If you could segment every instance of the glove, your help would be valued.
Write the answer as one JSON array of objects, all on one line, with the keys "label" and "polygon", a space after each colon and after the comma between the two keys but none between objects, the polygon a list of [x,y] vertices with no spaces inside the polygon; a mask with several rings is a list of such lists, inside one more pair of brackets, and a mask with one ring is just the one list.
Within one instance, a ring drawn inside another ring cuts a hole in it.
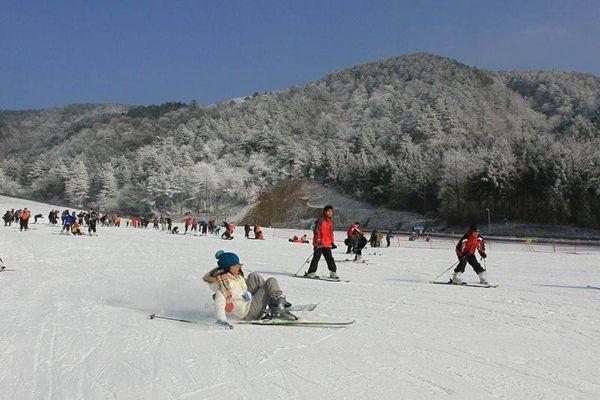
[{"label": "glove", "polygon": [[229,313],[230,312],[232,311],[234,307],[234,303],[230,301],[228,302],[227,302],[225,307],[225,311]]},{"label": "glove", "polygon": [[338,246],[334,243],[333,242],[331,248],[334,249],[338,248],[336,247]]},{"label": "glove", "polygon": [[488,256],[485,254],[487,253],[483,252],[481,253],[480,254],[483,259],[484,259]]},{"label": "glove", "polygon": [[229,323],[226,321],[221,320],[217,320],[216,322],[217,326],[219,326],[229,330],[233,329],[233,326]]},{"label": "glove", "polygon": [[243,298],[245,302],[250,302],[252,298],[251,293],[248,291],[247,291],[242,295],[242,299]]}]

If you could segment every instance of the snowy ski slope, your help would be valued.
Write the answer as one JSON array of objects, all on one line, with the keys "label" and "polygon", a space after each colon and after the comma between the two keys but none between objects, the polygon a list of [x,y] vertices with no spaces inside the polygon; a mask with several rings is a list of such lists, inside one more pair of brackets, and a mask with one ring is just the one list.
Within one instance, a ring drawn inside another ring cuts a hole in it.
[{"label": "snowy ski slope", "polygon": [[[234,241],[223,241],[215,237],[172,235],[151,230],[99,228],[99,237],[60,236],[59,228],[46,225],[48,206],[0,196],[0,209],[28,207],[45,218],[24,234],[14,227],[0,226],[0,256],[11,271],[0,272],[0,398],[6,399],[465,399],[600,399],[600,253],[581,254],[526,252],[521,244],[491,243],[487,262],[489,279],[501,287],[489,289],[436,285],[427,283],[456,260],[450,243],[434,242],[435,246],[405,243],[400,247],[364,251],[369,264],[338,263],[339,275],[350,283],[331,283],[291,278],[309,255],[311,246],[289,243],[283,234],[266,230],[266,241],[245,240],[239,227]],[[227,332],[215,327],[210,292],[200,277],[215,265],[214,253],[221,248],[238,253],[247,270],[278,278],[291,303],[319,303],[315,311],[300,314],[309,320],[358,320],[354,325],[342,329],[245,326]],[[197,325],[146,319],[151,312],[200,321]],[[467,280],[476,281],[474,272],[467,268]],[[346,259],[339,247],[335,259]],[[323,261],[319,272],[327,272]]]}]

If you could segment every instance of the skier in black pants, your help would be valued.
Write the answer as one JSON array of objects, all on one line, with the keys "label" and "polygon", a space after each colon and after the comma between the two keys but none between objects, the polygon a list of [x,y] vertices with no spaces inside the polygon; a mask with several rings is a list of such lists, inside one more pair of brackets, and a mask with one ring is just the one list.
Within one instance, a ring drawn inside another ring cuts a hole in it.
[{"label": "skier in black pants", "polygon": [[472,224],[469,230],[459,241],[456,246],[456,253],[459,259],[459,262],[451,279],[453,283],[458,284],[464,283],[461,277],[462,273],[464,273],[467,262],[471,265],[478,276],[481,284],[488,284],[486,273],[486,271],[478,261],[474,253],[478,251],[482,258],[486,258],[485,246],[483,237],[479,235],[478,227],[476,224]]},{"label": "skier in black pants", "polygon": [[325,257],[330,274],[330,278],[335,279],[340,279],[336,273],[337,269],[331,250],[336,247],[334,243],[334,227],[332,219],[333,213],[333,206],[326,206],[323,210],[322,216],[316,220],[313,231],[314,235],[313,240],[314,251],[312,260],[308,271],[305,276],[309,278],[315,278],[318,265],[321,255]]},{"label": "skier in black pants", "polygon": [[356,262],[362,261],[362,251],[366,246],[368,242],[363,233],[359,234],[355,240],[356,241],[356,245],[353,249],[353,251],[355,255],[354,261],[358,261]]},{"label": "skier in black pants", "polygon": [[12,222],[12,218],[13,218],[8,209],[4,215],[3,214],[4,226],[10,226],[10,225]]},{"label": "skier in black pants", "polygon": [[387,245],[386,247],[390,247],[391,243],[391,239],[395,238],[394,237],[391,230],[387,233],[386,237],[386,241]]},{"label": "skier in black pants", "polygon": [[91,237],[93,233],[97,235],[97,233],[96,228],[98,219],[98,215],[95,211],[94,209],[90,209],[89,213],[88,214],[88,232]]}]

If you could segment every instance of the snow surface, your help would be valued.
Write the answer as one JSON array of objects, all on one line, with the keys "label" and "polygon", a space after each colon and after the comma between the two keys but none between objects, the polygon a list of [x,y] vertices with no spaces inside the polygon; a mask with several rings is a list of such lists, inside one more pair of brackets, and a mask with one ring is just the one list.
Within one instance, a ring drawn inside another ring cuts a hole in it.
[{"label": "snow surface", "polygon": [[[16,227],[0,227],[0,256],[10,271],[0,273],[0,398],[5,399],[379,399],[600,399],[600,324],[600,274],[600,253],[578,254],[524,251],[524,245],[491,243],[487,263],[490,281],[501,284],[497,289],[467,288],[427,283],[455,261],[451,241],[440,240],[428,244],[401,239],[400,247],[364,251],[369,264],[338,263],[339,274],[350,283],[331,283],[291,278],[310,254],[310,245],[287,243],[288,231],[266,231],[266,241],[244,240],[239,227],[234,241],[223,241],[214,237],[177,236],[151,230],[100,228],[98,237],[78,237],[62,235],[44,220],[22,234]],[[238,253],[247,270],[278,278],[291,303],[319,303],[317,309],[301,316],[311,320],[357,320],[353,326],[338,329],[283,327],[237,326],[230,332],[215,327],[210,293],[200,276],[215,265],[214,253],[221,248]],[[0,196],[0,209],[28,207],[46,216],[49,206]],[[197,320],[197,325],[147,319],[152,312]],[[467,268],[467,278],[474,282],[477,276]],[[335,255],[337,259],[347,258],[339,247]]]}]

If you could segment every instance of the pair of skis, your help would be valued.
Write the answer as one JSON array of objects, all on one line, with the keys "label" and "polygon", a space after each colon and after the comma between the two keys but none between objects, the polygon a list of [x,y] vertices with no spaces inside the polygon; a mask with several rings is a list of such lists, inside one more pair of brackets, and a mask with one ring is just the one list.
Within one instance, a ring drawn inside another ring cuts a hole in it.
[{"label": "pair of skis", "polygon": [[[233,324],[240,325],[282,326],[288,326],[321,327],[325,328],[342,327],[353,324],[356,321],[342,321],[338,322],[328,321],[317,321],[295,320],[265,319],[261,320],[254,320],[248,321],[244,320],[238,321],[234,321]],[[158,319],[193,324],[203,324],[203,322],[191,320],[171,317],[153,313],[149,315],[149,319]],[[313,311],[317,306],[317,304],[303,304],[301,305],[296,305],[289,308],[288,311]],[[222,326],[225,328],[232,329],[234,325]]]},{"label": "pair of skis", "polygon": [[349,280],[345,280],[332,278],[327,276],[320,276],[310,277],[305,274],[303,275],[293,275],[293,277],[316,280],[331,282],[350,282]]},{"label": "pair of skis", "polygon": [[364,259],[357,260],[351,259],[345,259],[341,260],[335,260],[335,262],[353,262],[357,264],[361,263],[364,264],[368,264],[368,260]]},{"label": "pair of skis", "polygon": [[498,284],[493,285],[491,284],[485,284],[469,283],[465,282],[460,284],[453,283],[451,279],[448,282],[432,281],[429,283],[435,284],[452,285],[456,286],[469,287],[490,288],[495,288],[499,286]]}]

